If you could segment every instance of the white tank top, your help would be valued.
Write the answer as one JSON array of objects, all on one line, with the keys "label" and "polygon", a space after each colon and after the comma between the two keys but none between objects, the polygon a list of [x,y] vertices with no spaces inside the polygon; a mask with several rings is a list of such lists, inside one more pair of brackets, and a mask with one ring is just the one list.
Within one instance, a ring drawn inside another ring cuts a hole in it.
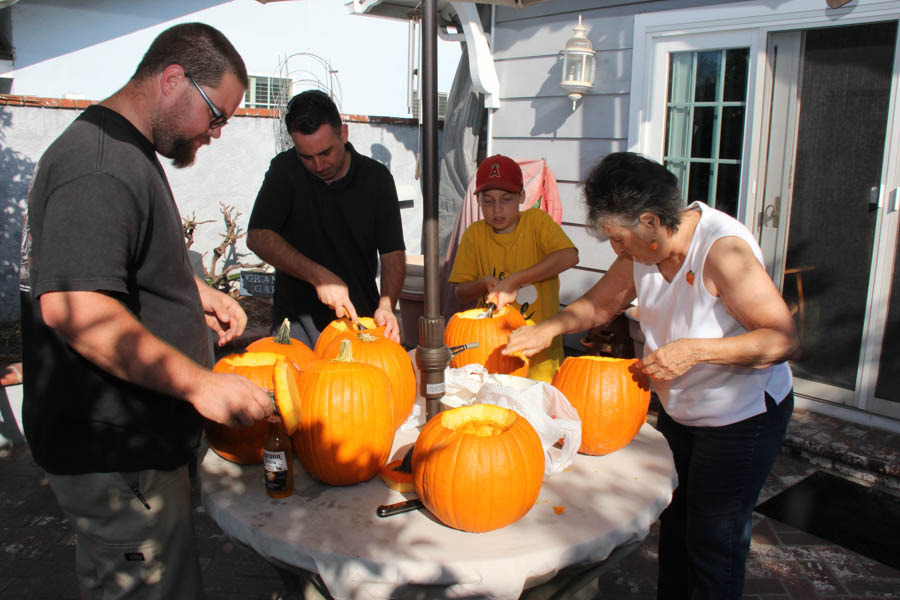
[{"label": "white tank top", "polygon": [[[635,261],[633,270],[638,304],[639,321],[645,340],[645,353],[655,350],[669,342],[682,338],[722,338],[746,333],[746,329],[728,313],[720,299],[711,295],[703,283],[703,270],[708,252],[715,241],[724,237],[738,237],[748,244],[759,261],[763,263],[761,250],[744,225],[726,214],[698,201],[687,207],[701,212],[685,261],[671,282],[666,281],[656,265],[644,265]],[[734,423],[765,412],[764,391],[780,403],[791,389],[792,377],[788,364],[784,362],[764,369],[758,369],[700,363],[676,379],[666,382],[653,381],[653,385],[667,413],[678,423],[694,426],[719,426]]]}]

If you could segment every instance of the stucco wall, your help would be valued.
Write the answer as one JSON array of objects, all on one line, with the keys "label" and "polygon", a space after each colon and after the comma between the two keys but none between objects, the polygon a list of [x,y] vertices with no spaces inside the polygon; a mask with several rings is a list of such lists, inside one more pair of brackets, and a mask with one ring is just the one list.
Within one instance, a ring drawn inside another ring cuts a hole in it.
[{"label": "stucco wall", "polygon": [[[205,254],[203,264],[210,265],[211,249],[218,245],[225,230],[220,203],[233,206],[241,213],[238,222],[244,232],[260,184],[270,161],[276,152],[275,129],[281,123],[271,118],[235,116],[223,131],[222,137],[199,151],[195,165],[186,169],[176,169],[163,160],[182,217],[194,215],[198,221],[214,221],[198,227],[192,249]],[[47,147],[80,112],[76,110],[0,105],[0,206],[3,215],[0,224],[0,322],[19,318],[18,280],[20,240],[26,205],[27,191],[40,156]],[[422,205],[421,182],[415,178],[418,133],[415,121],[387,119],[382,122],[349,121],[350,141],[360,153],[374,158],[389,167],[394,176],[400,200],[412,200],[412,206],[401,210],[408,254],[421,254]],[[227,258],[250,263],[259,261],[240,240],[236,248],[236,254]]]}]

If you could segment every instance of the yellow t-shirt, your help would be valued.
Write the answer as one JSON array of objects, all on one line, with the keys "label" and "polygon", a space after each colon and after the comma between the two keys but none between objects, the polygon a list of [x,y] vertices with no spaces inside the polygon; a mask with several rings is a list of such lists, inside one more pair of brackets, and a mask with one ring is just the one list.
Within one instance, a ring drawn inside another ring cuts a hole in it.
[{"label": "yellow t-shirt", "polygon": [[[513,233],[497,234],[483,219],[471,224],[463,234],[449,279],[450,283],[463,283],[477,280],[485,276],[493,276],[503,280],[509,273],[517,272],[532,266],[551,253],[575,246],[562,229],[548,214],[539,208],[531,208],[520,213],[517,225]],[[538,323],[559,312],[559,276],[519,288],[515,305],[521,311],[524,317]],[[562,338],[558,335],[548,348],[532,357],[528,377],[549,382],[563,358]],[[485,298],[479,300],[479,306],[484,306]]]}]

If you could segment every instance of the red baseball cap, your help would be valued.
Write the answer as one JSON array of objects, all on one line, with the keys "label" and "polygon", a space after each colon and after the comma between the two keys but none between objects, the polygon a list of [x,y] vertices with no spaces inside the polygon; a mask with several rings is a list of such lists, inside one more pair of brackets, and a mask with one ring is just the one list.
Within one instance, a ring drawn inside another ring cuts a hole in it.
[{"label": "red baseball cap", "polygon": [[495,155],[485,159],[477,169],[475,194],[492,189],[499,189],[513,193],[517,193],[523,191],[523,176],[520,166],[512,159],[502,155]]}]

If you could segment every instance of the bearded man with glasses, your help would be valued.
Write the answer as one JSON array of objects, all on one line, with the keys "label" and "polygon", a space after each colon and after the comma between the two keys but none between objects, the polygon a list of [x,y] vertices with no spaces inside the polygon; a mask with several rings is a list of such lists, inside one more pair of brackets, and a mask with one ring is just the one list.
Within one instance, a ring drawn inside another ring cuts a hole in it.
[{"label": "bearded man with glasses", "polygon": [[181,218],[157,153],[170,159],[177,168],[192,165],[198,149],[221,135],[223,126],[238,107],[249,82],[243,59],[220,31],[198,22],[168,28],[153,41],[131,79],[116,94],[84,111],[43,155],[29,197],[22,270],[23,363],[29,375],[25,380],[23,415],[25,434],[35,461],[46,471],[55,496],[78,534],[76,568],[83,598],[162,598],[195,600],[204,596],[193,535],[188,467],[199,447],[204,417],[228,425],[249,425],[273,412],[268,393],[241,376],[213,373],[207,326],[215,332],[222,346],[243,332],[247,317],[236,301],[194,277],[184,242]]}]

